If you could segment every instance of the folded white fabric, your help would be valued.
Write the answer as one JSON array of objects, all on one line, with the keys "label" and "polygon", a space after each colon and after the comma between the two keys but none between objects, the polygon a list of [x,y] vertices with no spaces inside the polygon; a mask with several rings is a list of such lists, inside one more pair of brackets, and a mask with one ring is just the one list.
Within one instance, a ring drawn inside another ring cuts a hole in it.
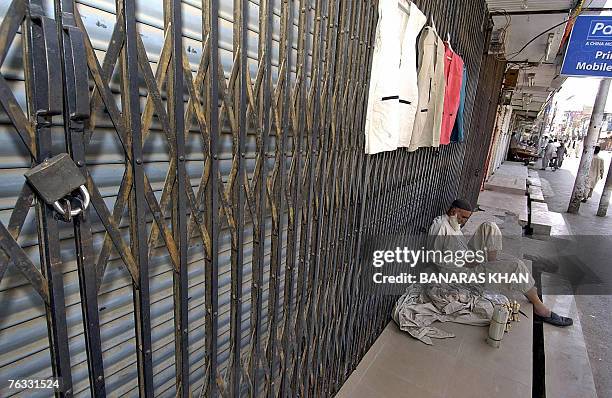
[{"label": "folded white fabric", "polygon": [[502,295],[489,292],[477,286],[470,286],[447,284],[424,285],[412,284],[397,302],[393,310],[392,317],[400,329],[426,344],[433,345],[432,338],[446,338],[455,337],[454,334],[446,332],[431,325],[437,321],[442,322],[452,322],[480,326],[488,326],[493,313],[494,305],[508,303],[508,299]]}]

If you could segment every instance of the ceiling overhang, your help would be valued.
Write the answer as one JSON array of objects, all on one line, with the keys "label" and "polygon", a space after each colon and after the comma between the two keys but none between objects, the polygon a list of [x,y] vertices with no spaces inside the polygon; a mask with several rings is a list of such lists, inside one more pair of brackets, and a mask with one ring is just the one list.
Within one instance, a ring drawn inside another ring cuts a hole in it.
[{"label": "ceiling overhang", "polygon": [[[560,88],[565,78],[559,74],[563,58],[560,49],[567,23],[573,9],[580,4],[580,0],[487,0],[493,23],[493,37],[497,36],[499,45],[490,49],[495,52],[499,51],[498,56],[507,60],[507,69],[518,71],[518,78],[515,85],[504,89],[513,91],[510,103],[516,113],[529,117],[537,115],[543,108],[552,92]],[[597,13],[606,8],[606,0],[586,0],[588,6],[582,12]]]}]

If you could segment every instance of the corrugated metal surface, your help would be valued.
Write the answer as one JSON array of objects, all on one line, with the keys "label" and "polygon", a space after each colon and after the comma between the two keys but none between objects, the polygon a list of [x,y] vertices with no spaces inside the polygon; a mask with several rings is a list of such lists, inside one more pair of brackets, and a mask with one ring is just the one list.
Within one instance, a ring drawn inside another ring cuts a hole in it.
[{"label": "corrugated metal surface", "polygon": [[[41,300],[35,297],[21,274],[8,271],[0,285],[0,395],[10,397],[19,390],[7,390],[8,379],[47,378],[52,377],[44,306]],[[138,393],[131,280],[116,252],[110,258],[99,294],[100,324],[107,391],[112,391],[111,396],[134,396]],[[172,274],[168,252],[161,248],[156,250],[150,265],[150,288],[155,391],[158,396],[174,396],[174,343]],[[76,266],[73,232],[69,224],[62,224],[61,237],[66,307],[75,396],[90,396],[87,363],[84,344],[79,283]],[[110,120],[102,114],[89,146],[87,163],[109,209],[113,208],[125,168],[123,154]],[[24,180],[23,174],[30,166],[30,158],[4,113],[0,111],[0,207],[0,221],[7,225]],[[204,346],[204,268],[202,244],[194,239],[189,250],[189,313],[191,377],[194,392],[201,386],[204,378],[203,356]],[[116,19],[114,0],[86,0],[77,2],[77,8],[101,64],[104,60]],[[164,39],[162,0],[141,0],[136,2],[138,29],[154,72]],[[219,239],[219,362],[227,363],[229,344],[230,235],[225,227]],[[159,200],[168,168],[169,154],[159,123],[154,124],[144,149],[146,173]],[[202,11],[200,2],[188,0],[182,3],[184,44],[193,72],[197,71],[202,49]],[[21,107],[25,110],[26,105],[21,38],[19,33],[1,69]],[[231,1],[220,1],[219,19],[219,56],[227,80],[232,66],[232,35],[233,5]],[[203,166],[203,158],[199,134],[195,127],[186,144],[188,149],[187,171],[194,187],[198,186]],[[258,2],[249,2],[249,66],[252,77],[257,74],[258,20]],[[37,229],[32,208],[18,240],[35,264],[39,265]],[[250,297],[251,280],[250,273],[253,228],[249,223],[245,226],[243,295]],[[225,126],[226,135],[219,140],[221,175],[228,176],[231,165],[232,145],[229,127]],[[280,32],[280,2],[275,2],[274,7],[272,66],[272,80],[276,81],[278,73],[278,43]],[[93,212],[92,225],[95,251],[100,252],[105,230]],[[267,219],[266,226],[264,286],[268,286],[269,274],[271,220]],[[253,171],[255,159],[255,138],[251,135],[246,142],[247,169]],[[63,129],[59,125],[53,128],[56,152],[64,152]],[[245,299],[243,308],[244,344],[248,337],[250,301]],[[110,85],[119,103],[119,78],[115,75]],[[130,220],[124,217],[120,227],[125,240],[129,241],[127,227]],[[48,390],[28,391],[27,397],[48,396]],[[0,21],[4,16],[10,3],[0,3]],[[53,2],[48,0],[45,5],[48,15],[53,16]],[[286,242],[287,221],[285,216],[283,237],[282,242]],[[263,296],[265,311],[268,293],[264,287]],[[141,104],[145,101],[144,90],[141,94]],[[295,50],[298,39],[294,35]],[[275,144],[271,138],[270,149]],[[297,15],[294,21],[297,30]]]},{"label": "corrugated metal surface", "polygon": [[[244,235],[242,243],[230,234],[230,217],[221,216],[212,258],[219,266],[217,285],[210,280],[211,264],[203,239],[194,234],[187,244],[189,390],[194,394],[211,389],[210,379],[228,394],[236,380],[241,394],[333,395],[389,320],[393,297],[373,295],[362,285],[358,259],[362,234],[390,233],[419,234],[460,192],[472,200],[479,187],[471,177],[485,159],[493,121],[490,113],[501,77],[498,63],[486,58],[481,72],[482,55],[488,36],[487,12],[484,0],[416,1],[425,14],[433,17],[442,38],[449,32],[453,48],[463,56],[468,72],[465,143],[408,152],[403,150],[367,157],[363,153],[363,124],[369,57],[375,16],[371,2],[329,2],[320,0],[288,2],[272,1],[271,77],[274,101],[277,95],[285,105],[269,104],[275,115],[263,135],[257,125],[238,140],[226,114],[222,116],[214,166],[219,168],[221,179],[210,184],[228,184],[239,157],[239,170],[269,186],[262,188],[261,235],[256,230],[248,210],[236,229]],[[52,374],[45,306],[22,275],[9,269],[0,283],[0,395],[47,396],[47,391],[20,392],[5,389],[8,378],[49,378]],[[97,295],[104,380],[108,396],[135,396],[139,395],[137,333],[138,314],[134,307],[135,290],[124,258],[113,248]],[[150,296],[153,390],[155,396],[175,396],[177,390],[175,319],[178,298],[170,251],[162,240],[155,239],[148,257],[148,283]],[[60,222],[60,243],[72,380],[75,396],[91,396],[80,287],[73,227]],[[87,122],[95,127],[86,151],[86,166],[107,208],[113,211],[128,160],[108,110],[100,110]],[[31,159],[4,112],[0,112],[0,222],[8,226]],[[158,204],[163,197],[173,155],[159,116],[152,117],[151,131],[143,145],[143,168]],[[117,18],[114,0],[82,0],[76,6],[98,61],[103,67]],[[137,0],[136,26],[153,73],[157,71],[166,37],[163,0]],[[183,45],[194,77],[203,57],[202,33],[208,1],[183,0],[181,6]],[[224,0],[220,1],[218,54],[226,85],[231,81],[236,45],[234,24],[234,2]],[[185,171],[194,190],[198,189],[209,161],[200,127],[193,123],[185,139]],[[21,38],[19,32],[0,71],[20,106],[26,108]],[[258,32],[262,24],[257,1],[247,2],[248,69],[253,82],[264,60]],[[40,264],[38,229],[32,207],[17,241],[35,266]],[[90,211],[93,250],[98,257],[108,230],[94,211]],[[127,95],[121,99],[122,69],[111,64],[109,87],[116,103],[124,106]],[[119,233],[125,242],[130,242],[138,219],[130,219],[127,208],[120,212]],[[51,131],[55,153],[66,151],[61,117],[56,116]],[[288,37],[293,46],[286,59],[283,53],[282,13],[292,14],[293,26]],[[211,332],[215,336],[217,365],[209,370]],[[214,315],[207,309],[211,284],[218,300]],[[289,82],[279,83],[282,61],[290,64]],[[144,110],[149,87],[140,80],[140,107]],[[261,293],[260,308],[250,308],[253,288]],[[171,89],[158,87],[163,101],[173,102]],[[153,214],[147,210],[145,219],[147,236],[153,228]],[[162,209],[166,226],[175,224],[170,209]],[[300,63],[309,72],[302,86],[298,85]],[[311,78],[318,51],[321,71],[316,80]],[[290,101],[303,105],[307,111],[288,112]],[[258,326],[259,353],[254,351],[252,336]],[[320,21],[322,40],[315,38],[315,21]],[[53,1],[45,0],[46,13],[53,16]],[[8,2],[1,2],[0,20],[7,14]],[[235,95],[236,109],[247,104]],[[285,127],[280,135],[272,131],[282,123]],[[236,196],[231,195],[230,206],[238,208]],[[302,42],[304,25],[311,34]],[[211,316],[218,322],[215,328],[207,321]],[[299,49],[310,55],[301,59]],[[96,91],[90,80],[90,94]]]},{"label": "corrugated metal surface", "polygon": [[493,134],[497,112],[497,106],[501,92],[502,78],[506,65],[505,61],[500,61],[493,55],[484,55],[481,72],[479,78],[477,100],[474,107],[480,111],[473,116],[472,122],[474,130],[485,132],[480,136],[474,134],[466,140],[470,150],[464,158],[460,192],[462,196],[471,202],[476,203],[481,186],[487,172],[488,167],[486,163]]},{"label": "corrugated metal surface", "polygon": [[[462,196],[474,203],[479,191],[479,185],[472,180],[475,174],[485,161],[492,128],[492,118],[489,124],[483,120],[483,115],[488,115],[490,101],[495,106],[501,83],[502,68],[495,68],[498,63],[483,56],[489,35],[486,3],[474,1],[415,1],[421,10],[435,21],[440,35],[444,39],[449,32],[453,48],[464,58],[468,76],[465,123],[466,135],[464,144],[452,144],[438,148],[421,148],[413,153],[400,150],[369,157],[366,172],[367,196],[364,197],[365,213],[362,230],[367,236],[402,234],[410,236],[425,235],[434,217],[444,213],[455,198]],[[358,341],[366,341],[351,358],[349,369],[353,369],[390,319],[391,310],[396,298],[393,294],[382,297],[366,290],[363,299],[354,302],[357,307],[356,317],[360,330],[356,331]],[[484,172],[480,172],[477,178],[481,181]]]},{"label": "corrugated metal surface", "polygon": [[568,10],[574,5],[575,1],[573,0],[486,0],[490,12],[498,12],[503,11],[510,12],[533,11],[558,10]]}]

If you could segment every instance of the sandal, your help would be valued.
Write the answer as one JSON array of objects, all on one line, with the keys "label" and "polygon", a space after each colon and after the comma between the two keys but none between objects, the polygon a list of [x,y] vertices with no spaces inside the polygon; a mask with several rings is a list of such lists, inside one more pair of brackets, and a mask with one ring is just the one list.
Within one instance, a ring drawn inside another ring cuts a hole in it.
[{"label": "sandal", "polygon": [[551,311],[551,315],[548,317],[542,317],[538,315],[534,315],[536,319],[549,324],[560,327],[564,327],[569,326],[573,324],[573,322],[572,318],[561,316]]}]

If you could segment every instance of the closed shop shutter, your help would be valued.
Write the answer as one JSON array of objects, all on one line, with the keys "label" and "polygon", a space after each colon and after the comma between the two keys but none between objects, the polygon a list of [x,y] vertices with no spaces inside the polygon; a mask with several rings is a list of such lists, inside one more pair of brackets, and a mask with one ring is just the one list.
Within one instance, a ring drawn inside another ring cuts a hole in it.
[{"label": "closed shop shutter", "polygon": [[[0,396],[19,395],[19,389],[8,390],[8,379],[44,379],[52,376],[44,302],[33,294],[32,288],[21,274],[9,270],[0,285]],[[111,396],[138,396],[134,310],[131,279],[116,251],[112,250],[99,293],[100,326],[107,393]],[[174,396],[176,392],[172,268],[168,252],[163,246],[153,250],[149,262],[154,385],[156,396]],[[66,308],[74,392],[77,397],[90,397],[87,363],[73,230],[70,223],[60,223],[60,228]],[[125,156],[108,114],[104,111],[97,114],[96,126],[87,151],[88,168],[109,209],[113,209],[125,169]],[[204,352],[205,348],[204,313],[205,276],[202,239],[192,238],[188,252],[189,274],[189,354],[192,391],[199,391],[205,379]],[[0,221],[7,226],[24,181],[23,173],[31,167],[30,158],[6,114],[0,108]],[[230,332],[231,240],[226,221],[222,225],[218,251],[219,271],[218,360],[221,371],[228,364]],[[115,0],[87,0],[77,2],[77,8],[100,63],[104,61],[116,20]],[[152,70],[156,70],[164,41],[162,0],[136,0],[137,28],[145,47]],[[154,118],[150,134],[144,144],[145,171],[159,202],[169,165],[168,147],[158,120]],[[183,42],[195,78],[202,55],[202,2],[187,0],[182,3]],[[25,112],[26,103],[21,36],[19,31],[0,71]],[[221,0],[219,12],[219,57],[228,83],[233,63],[232,43],[233,5],[231,0]],[[243,352],[250,339],[250,301],[253,228],[247,216],[244,247],[242,337]],[[195,191],[203,173],[204,158],[200,133],[194,122],[186,141],[187,158],[186,169]],[[252,80],[257,75],[258,57],[259,6],[257,0],[248,3],[249,15],[249,67]],[[36,266],[40,266],[38,241],[34,208],[31,208],[18,241]],[[221,176],[226,183],[232,164],[232,131],[225,117],[219,144]],[[266,326],[272,224],[268,213],[266,228],[262,317]],[[280,24],[280,1],[274,3],[272,59],[272,82],[278,80]],[[256,135],[250,130],[246,144],[246,171],[252,176],[255,167]],[[92,228],[95,252],[100,253],[106,230],[92,211]],[[64,130],[59,119],[52,130],[56,153],[65,152]],[[279,287],[279,317],[282,313],[286,247],[283,247]],[[109,85],[119,104],[120,93],[118,64]],[[129,217],[126,210],[120,226],[125,241],[129,243]],[[297,36],[293,34],[292,82],[296,79]],[[30,390],[27,397],[48,396],[49,390]],[[6,16],[10,2],[1,2],[0,21]],[[52,18],[54,3],[47,0],[44,11]],[[286,246],[287,218],[284,214],[282,243]],[[140,91],[142,109],[147,98],[144,88]],[[294,28],[297,33],[298,11],[294,10]],[[267,159],[267,170],[272,169],[274,161],[271,157]],[[268,150],[273,151],[275,143],[271,134]],[[147,221],[149,231],[153,223],[150,216]]]}]

